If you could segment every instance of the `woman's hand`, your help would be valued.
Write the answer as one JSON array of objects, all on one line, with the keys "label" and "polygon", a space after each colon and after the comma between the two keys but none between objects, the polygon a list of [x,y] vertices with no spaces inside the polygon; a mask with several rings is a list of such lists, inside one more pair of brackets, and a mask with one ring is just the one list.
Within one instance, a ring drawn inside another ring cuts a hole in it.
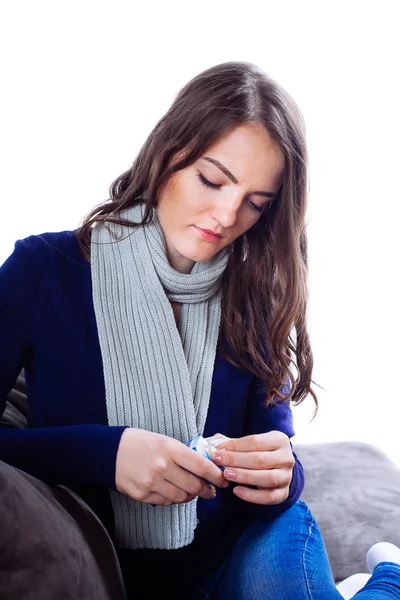
[{"label": "woman's hand", "polygon": [[[217,465],[226,467],[223,472],[226,479],[237,484],[233,490],[236,495],[245,501],[257,504],[278,504],[286,500],[289,494],[289,487],[292,477],[292,473],[295,462],[288,436],[280,431],[272,431],[267,433],[251,435],[240,438],[232,439],[217,446],[216,450],[212,453],[211,458]],[[253,486],[257,489],[249,487],[245,486]]]},{"label": "woman's hand", "polygon": [[197,496],[207,499],[215,497],[216,491],[212,484],[219,487],[227,487],[229,484],[224,477],[222,472],[213,462],[199,454],[179,441],[164,435],[141,429],[129,428],[122,433],[116,460],[116,487],[118,491],[126,494],[133,498],[142,502],[163,505],[188,502],[192,500]]}]

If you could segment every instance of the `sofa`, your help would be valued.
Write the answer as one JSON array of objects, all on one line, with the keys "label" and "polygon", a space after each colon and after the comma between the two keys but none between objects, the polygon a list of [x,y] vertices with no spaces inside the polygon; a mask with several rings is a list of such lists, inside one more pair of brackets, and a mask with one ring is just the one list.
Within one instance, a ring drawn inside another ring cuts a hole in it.
[{"label": "sofa", "polygon": [[[5,463],[0,460],[0,517],[2,525],[0,536],[0,599],[44,600],[48,599],[67,600],[82,598],[86,600],[126,600],[122,577],[114,547],[105,527],[84,501],[65,485],[49,486],[35,478]],[[347,442],[292,445],[304,468],[306,483],[301,499],[308,504],[319,524],[325,543],[334,578],[337,583],[355,573],[366,572],[365,555],[370,546],[379,541],[388,541],[400,546],[400,470],[377,448],[366,443]],[[22,372],[7,397],[5,410],[0,418],[0,425],[4,427],[26,427],[27,411],[24,376]]]}]

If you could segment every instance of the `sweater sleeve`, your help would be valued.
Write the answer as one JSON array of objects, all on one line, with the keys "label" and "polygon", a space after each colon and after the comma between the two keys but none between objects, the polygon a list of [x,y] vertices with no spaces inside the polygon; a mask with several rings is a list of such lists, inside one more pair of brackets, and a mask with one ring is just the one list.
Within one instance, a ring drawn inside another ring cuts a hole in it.
[{"label": "sweater sleeve", "polygon": [[[119,442],[125,427],[114,427],[97,424],[84,424],[84,425],[35,428],[11,428],[4,425],[0,427],[0,459],[49,483],[62,483],[66,484],[90,482],[103,484],[115,490],[115,465]],[[38,285],[33,261],[23,242],[17,242],[14,252],[0,268],[0,416],[4,412],[7,396],[30,355],[36,351],[31,339],[27,314],[22,311],[25,302],[34,307],[41,299],[35,296]]]},{"label": "sweater sleeve", "polygon": [[[282,401],[265,409],[265,386],[259,379],[254,378],[250,390],[248,400],[244,435],[263,433],[271,431],[280,431],[286,434],[289,438],[291,447],[292,443],[290,439],[294,436],[293,418],[290,401]],[[304,487],[304,471],[301,463],[292,448],[292,451],[295,462],[293,469],[288,498],[280,504],[272,505],[263,505],[249,504],[249,510],[257,514],[270,516],[271,518],[277,516],[295,504],[300,497]],[[281,387],[282,394],[286,395],[288,391],[287,384]]]}]

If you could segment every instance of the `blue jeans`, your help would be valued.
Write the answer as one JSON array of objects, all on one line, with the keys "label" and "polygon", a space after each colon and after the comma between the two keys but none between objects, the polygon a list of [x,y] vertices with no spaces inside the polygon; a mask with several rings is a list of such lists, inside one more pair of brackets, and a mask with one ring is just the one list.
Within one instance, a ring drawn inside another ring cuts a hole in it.
[{"label": "blue jeans", "polygon": [[[293,507],[271,522],[259,517],[252,521],[242,534],[229,557],[217,571],[207,578],[202,587],[197,590],[193,600],[343,600],[342,596],[336,588],[323,540],[319,528],[306,504],[299,500]],[[400,599],[400,566],[393,563],[386,562],[379,564],[365,586],[353,598],[357,600],[375,600]]]}]

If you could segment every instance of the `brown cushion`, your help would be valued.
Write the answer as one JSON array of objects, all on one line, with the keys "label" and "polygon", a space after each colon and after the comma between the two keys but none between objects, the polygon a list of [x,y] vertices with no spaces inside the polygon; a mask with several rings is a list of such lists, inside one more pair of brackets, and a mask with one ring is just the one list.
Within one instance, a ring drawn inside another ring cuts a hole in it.
[{"label": "brown cushion", "polygon": [[49,486],[28,474],[0,461],[0,521],[1,525],[0,548],[0,599],[5,600],[55,600],[125,600],[126,596],[116,552],[105,528],[92,510],[75,493],[63,486]]}]

